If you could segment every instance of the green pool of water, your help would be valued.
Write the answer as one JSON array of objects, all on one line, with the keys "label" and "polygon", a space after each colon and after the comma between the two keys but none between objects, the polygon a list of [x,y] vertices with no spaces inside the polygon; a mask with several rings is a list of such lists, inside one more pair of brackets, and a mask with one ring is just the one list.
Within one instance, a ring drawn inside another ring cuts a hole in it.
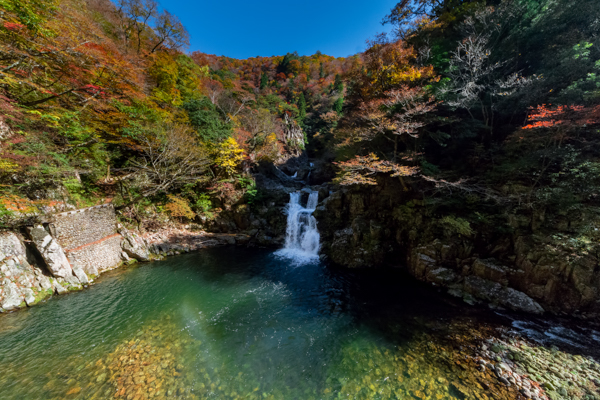
[{"label": "green pool of water", "polygon": [[93,286],[81,292],[53,298],[44,304],[25,311],[0,316],[0,399],[205,399],[434,399],[493,398],[488,389],[484,390],[461,358],[466,354],[460,341],[475,333],[474,319],[482,323],[484,315],[420,285],[398,272],[336,270],[317,263],[298,266],[265,250],[234,248],[217,248],[106,274]]}]

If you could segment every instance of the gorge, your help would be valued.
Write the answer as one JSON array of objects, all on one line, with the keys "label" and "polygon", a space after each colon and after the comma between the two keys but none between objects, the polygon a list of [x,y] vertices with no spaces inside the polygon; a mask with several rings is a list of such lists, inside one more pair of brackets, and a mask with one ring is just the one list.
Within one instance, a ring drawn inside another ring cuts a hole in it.
[{"label": "gorge", "polygon": [[390,3],[359,2],[255,3],[139,0],[0,0],[0,399],[243,399],[598,400],[600,396],[600,12],[597,0],[402,0]]}]

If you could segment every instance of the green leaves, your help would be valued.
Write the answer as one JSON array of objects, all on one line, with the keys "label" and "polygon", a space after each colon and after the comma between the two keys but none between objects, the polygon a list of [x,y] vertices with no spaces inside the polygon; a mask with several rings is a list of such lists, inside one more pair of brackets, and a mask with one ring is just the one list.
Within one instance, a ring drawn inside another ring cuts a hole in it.
[{"label": "green leaves", "polygon": [[26,26],[28,30],[34,33],[40,33],[45,34],[50,33],[43,29],[47,19],[56,9],[58,4],[58,0],[0,0],[0,8],[15,13],[20,23]]},{"label": "green leaves", "polygon": [[225,122],[214,104],[210,100],[208,97],[204,96],[199,99],[194,99],[184,104],[183,109],[187,111],[190,123],[197,132],[203,141],[214,143],[223,141],[231,136],[232,132],[232,127],[231,123]]}]

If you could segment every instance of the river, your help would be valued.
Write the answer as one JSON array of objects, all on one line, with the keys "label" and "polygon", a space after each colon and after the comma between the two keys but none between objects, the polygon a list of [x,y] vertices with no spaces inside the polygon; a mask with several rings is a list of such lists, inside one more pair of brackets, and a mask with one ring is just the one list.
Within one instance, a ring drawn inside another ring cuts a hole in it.
[{"label": "river", "polygon": [[419,283],[397,271],[354,271],[331,268],[316,260],[300,265],[267,250],[224,247],[173,257],[166,260],[110,272],[84,291],[53,298],[41,305],[24,311],[0,316],[0,399],[147,399],[152,398],[213,399],[394,399],[411,398],[452,399],[497,390],[501,399],[501,390],[492,385],[484,390],[477,382],[477,371],[466,362],[470,352],[469,343],[477,342],[483,332],[492,332],[503,327],[509,329],[516,323],[488,310],[469,306]]}]

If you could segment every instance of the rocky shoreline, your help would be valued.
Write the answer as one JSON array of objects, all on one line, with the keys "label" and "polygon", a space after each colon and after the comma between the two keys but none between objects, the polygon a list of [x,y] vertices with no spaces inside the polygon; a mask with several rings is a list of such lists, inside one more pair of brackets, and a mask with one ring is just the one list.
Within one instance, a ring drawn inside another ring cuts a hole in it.
[{"label": "rocky shoreline", "polygon": [[[119,233],[122,237],[121,244],[121,261],[111,267],[93,271],[84,271],[80,266],[71,264],[58,246],[42,228],[33,231],[38,240],[26,240],[23,236],[13,232],[0,233],[0,312],[10,312],[34,306],[50,297],[84,289],[93,284],[95,279],[103,273],[132,263],[159,260],[166,257],[211,247],[227,245],[247,245],[252,238],[243,234],[218,234],[175,228],[169,228],[143,234],[128,230],[119,225]],[[41,244],[45,242],[44,247],[46,257],[41,258],[32,248],[36,241]],[[65,271],[65,266],[72,267]]]},{"label": "rocky shoreline", "polygon": [[597,241],[591,241],[577,232],[588,226],[600,226],[600,222],[592,215],[577,213],[540,220],[512,214],[507,210],[501,215],[495,216],[500,222],[494,225],[475,226],[465,219],[452,214],[444,215],[417,198],[415,193],[405,191],[397,180],[382,178],[378,185],[368,188],[352,187],[346,188],[330,187],[331,191],[321,190],[320,204],[314,214],[318,221],[324,253],[332,263],[351,268],[389,267],[405,269],[415,278],[441,288],[469,303],[483,302],[495,308],[538,314],[546,312],[592,319],[600,317],[600,274],[598,254],[600,247]]}]

